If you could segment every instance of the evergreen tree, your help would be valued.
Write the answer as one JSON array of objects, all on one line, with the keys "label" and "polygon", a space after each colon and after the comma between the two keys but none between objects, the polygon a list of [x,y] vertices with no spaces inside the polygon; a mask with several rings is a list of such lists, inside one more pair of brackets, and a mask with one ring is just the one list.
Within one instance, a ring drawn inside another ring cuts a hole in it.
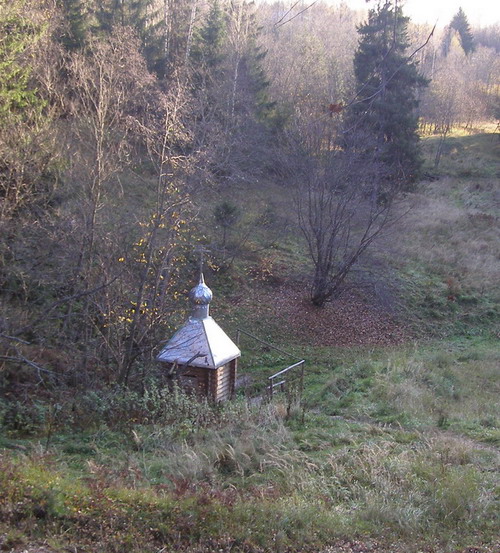
[{"label": "evergreen tree", "polygon": [[460,7],[458,12],[453,18],[450,24],[450,28],[455,30],[458,32],[461,46],[466,55],[474,52],[476,48],[474,37],[472,33],[470,25],[464,11]]},{"label": "evergreen tree", "polygon": [[89,22],[85,7],[81,0],[59,0],[59,5],[67,21],[67,32],[61,35],[59,39],[63,46],[69,50],[81,49],[85,44],[87,39],[87,34],[89,30]]},{"label": "evergreen tree", "polygon": [[[164,23],[154,0],[94,0],[94,15],[96,22],[95,33],[110,34],[114,26],[127,26],[133,28],[141,40],[142,46],[142,52],[148,64],[150,70],[163,75],[163,48],[162,43],[163,27]],[[73,2],[78,0],[68,0]]]},{"label": "evergreen tree", "polygon": [[191,54],[193,62],[204,65],[212,69],[221,64],[224,57],[223,47],[226,36],[226,24],[227,16],[222,9],[218,0],[213,0],[206,20],[195,36],[194,45]]},{"label": "evergreen tree", "polygon": [[269,81],[262,65],[267,53],[259,43],[259,29],[255,24],[249,38],[248,52],[245,58],[251,82],[251,90],[255,98],[256,110],[256,114],[258,119],[273,128],[281,128],[285,121],[282,113],[277,110],[276,102],[270,100],[268,95]]},{"label": "evergreen tree", "polygon": [[383,166],[386,177],[392,181],[396,179],[403,188],[415,180],[418,175],[421,164],[419,149],[417,99],[417,90],[426,85],[427,81],[418,72],[416,63],[407,57],[407,50],[409,43],[407,33],[409,18],[404,16],[401,8],[388,0],[369,11],[368,21],[358,28],[360,39],[354,59],[354,69],[358,93],[357,99],[352,105],[346,118],[347,128],[347,136],[363,135],[365,146],[371,153],[373,158]]},{"label": "evergreen tree", "polygon": [[35,7],[24,0],[15,0],[5,3],[0,3],[0,220],[15,213],[19,209],[45,201],[50,195],[51,185],[47,176],[50,172],[53,152],[50,145],[50,118],[45,111],[47,103],[37,89],[36,75],[33,69],[33,62],[37,46],[44,36],[45,25]]},{"label": "evergreen tree", "polygon": [[[259,43],[259,29],[252,10],[244,3],[238,15],[242,19],[236,27],[244,28],[246,32],[235,40],[234,24],[232,37],[228,37],[228,26],[235,18],[235,5],[228,10],[223,8],[218,0],[212,0],[208,14],[204,23],[196,34],[193,48],[191,54],[191,59],[198,70],[209,71],[211,79],[219,79],[231,72],[228,65],[228,60],[238,51],[237,59],[238,71],[238,83],[232,83],[242,85],[245,80],[247,92],[252,96],[252,105],[259,120],[267,121],[272,119],[275,104],[268,99],[267,90],[269,84],[262,66],[262,61],[266,55]],[[244,103],[248,108],[248,96]]]},{"label": "evergreen tree", "polygon": [[163,35],[164,69],[166,75],[172,75],[179,68],[184,66],[189,57],[192,36],[197,17],[197,10],[198,0],[163,0],[163,25],[162,29]]},{"label": "evergreen tree", "polygon": [[37,94],[30,82],[32,70],[24,58],[26,57],[31,45],[40,38],[42,31],[41,27],[23,15],[25,4],[22,0],[0,7],[0,129],[2,123],[10,118],[24,119],[40,111],[43,105],[43,101]]}]

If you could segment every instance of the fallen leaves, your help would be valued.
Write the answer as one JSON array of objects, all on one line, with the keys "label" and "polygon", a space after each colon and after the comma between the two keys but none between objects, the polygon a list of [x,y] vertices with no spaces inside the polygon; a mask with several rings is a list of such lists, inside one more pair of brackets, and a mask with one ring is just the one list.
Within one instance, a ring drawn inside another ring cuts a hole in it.
[{"label": "fallen leaves", "polygon": [[304,283],[288,281],[278,287],[270,287],[260,292],[260,299],[255,308],[261,315],[273,318],[288,330],[290,337],[305,345],[318,346],[380,346],[402,344],[411,339],[411,332],[372,299],[351,290],[344,293],[341,297],[322,308],[315,307],[309,300],[308,289]]}]

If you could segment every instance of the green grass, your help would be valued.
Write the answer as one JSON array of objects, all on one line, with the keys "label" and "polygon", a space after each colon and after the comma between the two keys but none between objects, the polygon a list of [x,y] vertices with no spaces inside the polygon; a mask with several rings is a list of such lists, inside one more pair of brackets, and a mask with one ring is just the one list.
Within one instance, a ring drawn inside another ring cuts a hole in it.
[{"label": "green grass", "polygon": [[441,160],[437,169],[433,165],[435,154],[440,138],[436,136],[427,136],[423,138],[424,150],[427,160],[427,167],[429,171],[440,176],[447,175],[466,179],[500,177],[499,167],[500,147],[497,132],[476,132],[468,133],[456,128],[445,140]]},{"label": "green grass", "polygon": [[495,133],[467,134],[456,132],[446,139],[446,149],[439,167],[431,170],[433,150],[437,137],[424,138],[424,146],[428,167],[435,178],[420,184],[415,194],[408,201],[412,209],[400,224],[397,253],[392,256],[392,266],[396,267],[401,283],[403,303],[407,307],[406,318],[417,332],[438,337],[452,337],[497,336],[500,329],[499,295],[497,282],[500,233],[498,206],[498,177],[500,173],[500,144]]},{"label": "green grass", "polygon": [[[240,551],[313,551],[342,538],[379,540],[388,547],[398,542],[448,552],[464,546],[494,547],[498,522],[499,482],[498,353],[493,342],[475,339],[430,344],[425,347],[343,350],[318,349],[307,351],[305,410],[295,406],[288,412],[285,398],[278,395],[274,403],[250,407],[243,398],[221,408],[204,405],[178,394],[173,396],[151,387],[146,398],[127,392],[121,397],[92,394],[71,406],[79,413],[85,411],[86,420],[68,420],[64,404],[54,433],[49,437],[43,423],[34,437],[19,440],[13,432],[3,443],[0,511],[4,521],[22,521],[10,538],[27,544],[48,536],[62,547],[82,539],[89,551],[156,551],[164,546],[183,550],[212,551],[214,546]],[[269,370],[283,363],[279,353],[264,352]]]}]

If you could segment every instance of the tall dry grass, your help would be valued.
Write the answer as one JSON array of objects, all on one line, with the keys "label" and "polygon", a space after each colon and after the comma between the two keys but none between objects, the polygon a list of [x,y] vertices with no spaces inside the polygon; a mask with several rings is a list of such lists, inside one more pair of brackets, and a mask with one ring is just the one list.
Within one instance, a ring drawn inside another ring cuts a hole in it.
[{"label": "tall dry grass", "polygon": [[403,254],[421,264],[427,265],[430,270],[442,276],[455,279],[457,288],[471,288],[480,291],[495,289],[500,272],[499,260],[500,256],[500,232],[498,202],[495,209],[495,197],[492,180],[486,187],[483,183],[484,194],[474,201],[474,185],[450,177],[446,177],[436,182],[428,184],[423,191],[413,198],[413,207],[402,223],[404,227],[402,244]]}]

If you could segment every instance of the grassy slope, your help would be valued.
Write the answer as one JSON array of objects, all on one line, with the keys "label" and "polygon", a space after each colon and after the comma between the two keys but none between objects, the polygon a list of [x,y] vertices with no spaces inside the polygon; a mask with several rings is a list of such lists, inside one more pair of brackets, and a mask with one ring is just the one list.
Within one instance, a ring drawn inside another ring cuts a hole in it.
[{"label": "grassy slope", "polygon": [[[61,397],[58,405],[39,405],[39,413],[17,413],[33,436],[22,439],[18,432],[6,432],[1,442],[0,523],[3,550],[23,551],[35,543],[55,552],[70,544],[86,551],[354,551],[361,547],[373,551],[454,551],[471,546],[496,553],[499,521],[500,484],[499,355],[496,345],[495,250],[498,240],[495,188],[499,172],[496,136],[452,136],[434,181],[423,184],[394,249],[383,248],[403,299],[399,314],[421,339],[404,346],[340,348],[306,346],[292,340],[277,312],[259,309],[259,297],[268,297],[282,282],[284,272],[302,272],[303,258],[297,254],[293,229],[287,231],[287,208],[274,188],[260,191],[261,197],[233,233],[243,236],[271,197],[275,222],[259,237],[240,241],[241,253],[230,268],[211,275],[214,289],[228,297],[217,302],[217,318],[226,328],[243,325],[290,351],[295,358],[307,358],[305,410],[280,398],[275,404],[249,407],[243,397],[221,410],[195,404],[186,398],[165,396],[153,389],[150,396],[91,394],[74,398]],[[245,345],[244,369],[257,382],[289,363],[285,355],[249,343]],[[265,243],[269,234],[280,234],[276,246],[259,253],[258,243]],[[248,190],[234,190],[233,202],[248,199]],[[431,159],[433,146],[431,138],[425,142]]]},{"label": "grassy slope", "polygon": [[[437,170],[429,164],[429,171],[433,173],[434,181],[424,182],[418,194],[413,197],[414,207],[408,218],[403,223],[406,227],[401,245],[404,261],[399,265],[409,291],[408,304],[413,316],[417,316],[426,330],[440,336],[499,336],[499,310],[498,266],[500,230],[498,223],[500,200],[498,183],[500,176],[500,143],[496,134],[480,133],[469,136],[452,136],[446,140],[445,154]],[[424,142],[428,158],[433,159],[436,139],[430,136]]]}]

